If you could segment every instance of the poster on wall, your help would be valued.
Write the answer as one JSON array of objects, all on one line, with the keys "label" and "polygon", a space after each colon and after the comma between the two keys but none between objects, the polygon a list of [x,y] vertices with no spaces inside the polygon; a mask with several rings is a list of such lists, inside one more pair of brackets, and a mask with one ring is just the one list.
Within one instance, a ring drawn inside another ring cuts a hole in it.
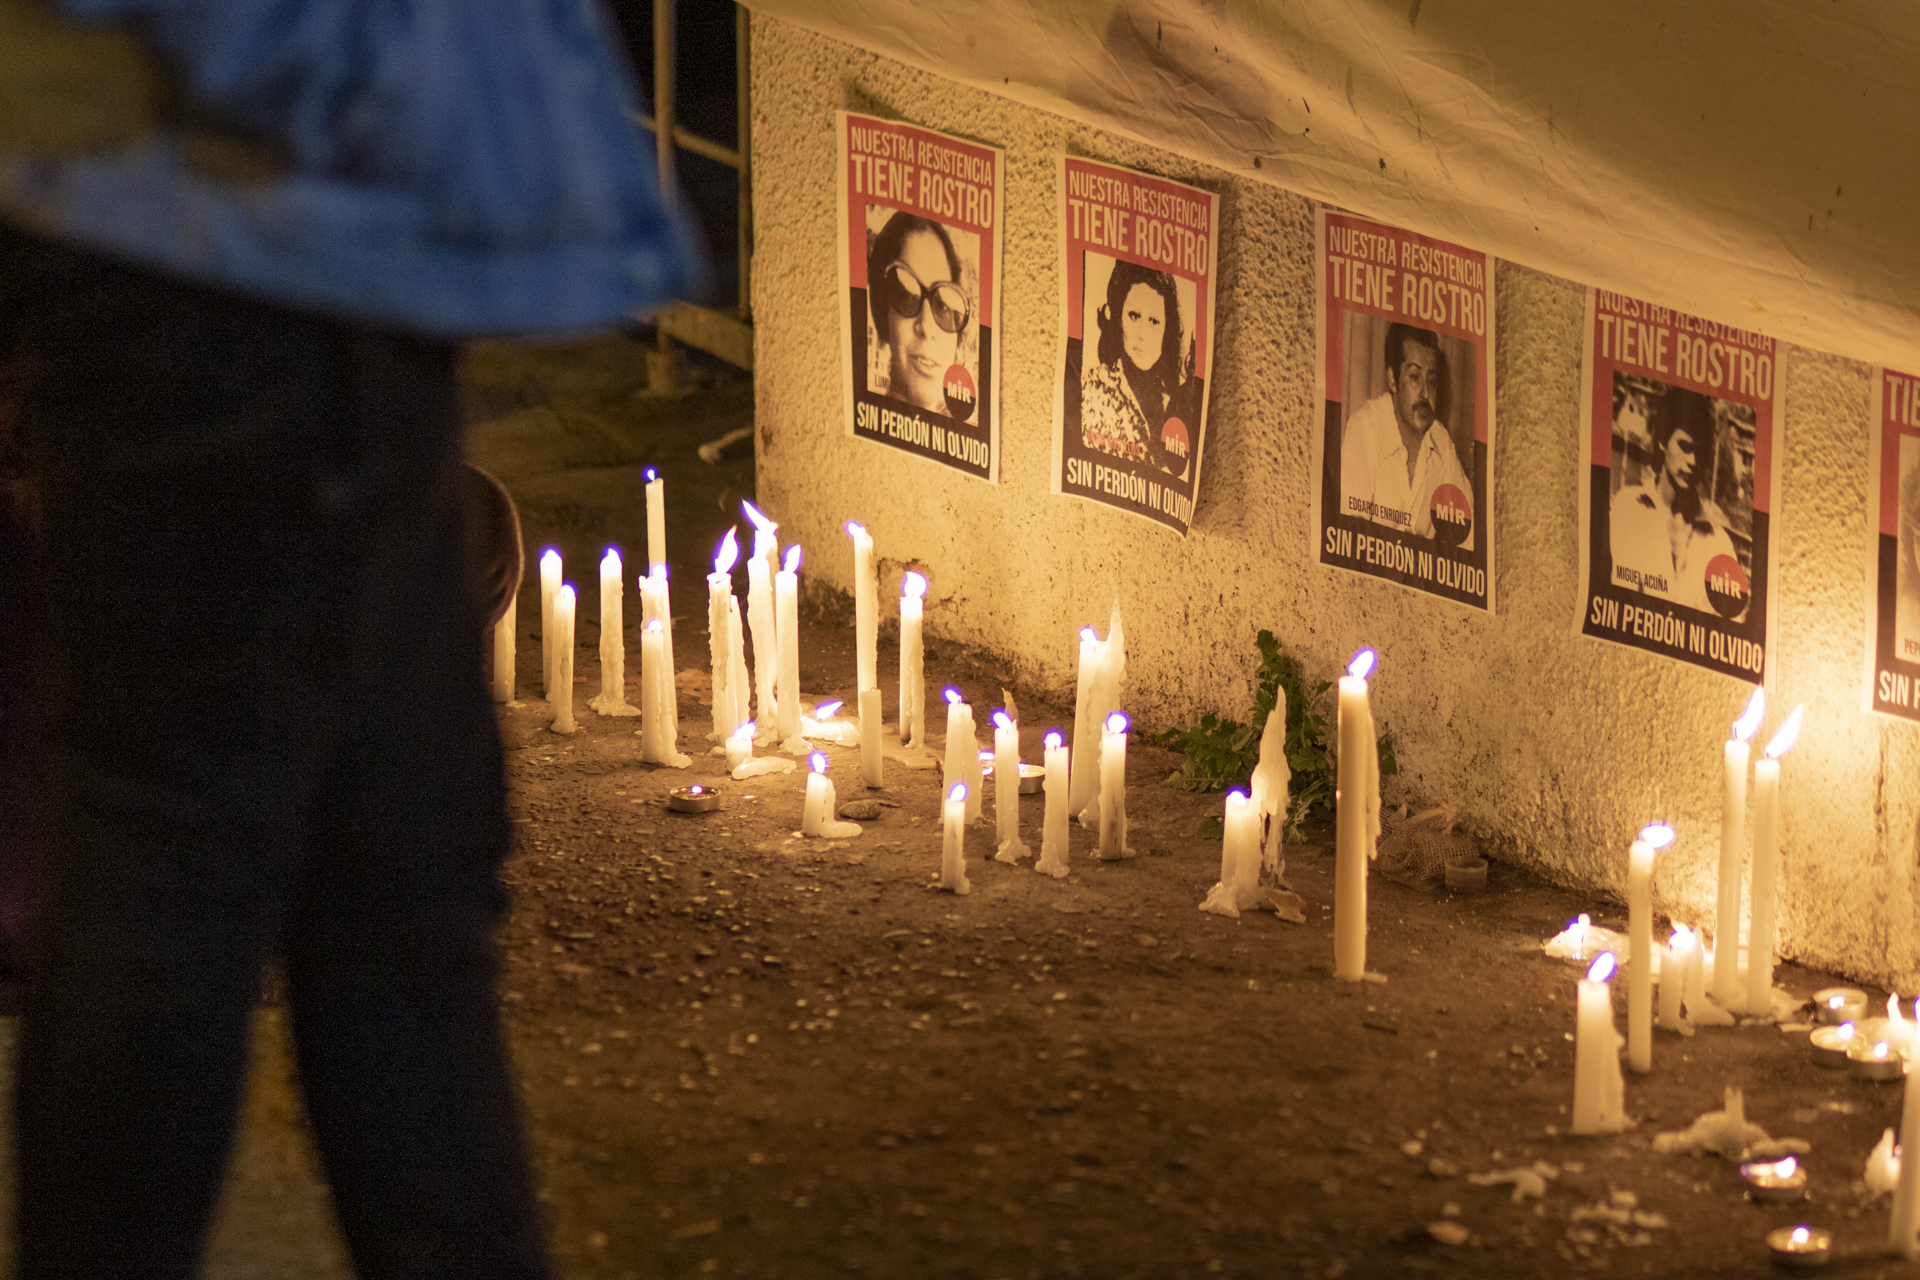
[{"label": "poster on wall", "polygon": [[1003,252],[1004,152],[997,148],[904,123],[838,112],[838,270],[842,311],[843,387],[849,433],[997,483],[999,466],[1000,275]]},{"label": "poster on wall", "polygon": [[1778,355],[1775,340],[1602,290],[1588,291],[1582,365],[1579,541],[1581,558],[1575,631],[1758,684],[1765,680],[1774,622],[1771,518],[1778,492]]},{"label": "poster on wall", "polygon": [[1218,197],[1210,191],[1092,160],[1062,156],[1059,169],[1061,261],[1061,351],[1055,400],[1051,490],[1126,511],[1184,535],[1190,530],[1205,448],[1216,290]]},{"label": "poster on wall", "polygon": [[1867,589],[1865,710],[1920,723],[1920,377],[1882,368],[1875,373],[1871,411]]},{"label": "poster on wall", "polygon": [[1493,610],[1492,474],[1494,414],[1492,393],[1494,294],[1492,260],[1481,252],[1325,208],[1316,213],[1316,402],[1323,407],[1323,421],[1314,433],[1314,554],[1318,561],[1487,611]]}]

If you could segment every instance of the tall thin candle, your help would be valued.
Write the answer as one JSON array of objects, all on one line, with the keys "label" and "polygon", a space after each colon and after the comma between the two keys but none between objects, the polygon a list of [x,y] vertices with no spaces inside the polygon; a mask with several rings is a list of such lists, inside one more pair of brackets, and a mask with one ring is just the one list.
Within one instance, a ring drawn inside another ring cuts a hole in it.
[{"label": "tall thin candle", "polygon": [[665,516],[664,481],[655,468],[645,470],[645,500],[647,521],[649,574],[666,569],[668,564],[665,535]]},{"label": "tall thin candle", "polygon": [[1643,1074],[1651,1069],[1652,991],[1653,946],[1651,908],[1651,880],[1656,852],[1674,839],[1671,828],[1663,824],[1649,824],[1630,846],[1628,882],[1630,965],[1628,984],[1628,1067]]},{"label": "tall thin candle", "polygon": [[554,696],[555,680],[554,665],[560,648],[555,633],[554,602],[561,587],[562,559],[557,550],[548,547],[543,553],[540,560],[542,659],[542,696],[551,702]]},{"label": "tall thin candle", "polygon": [[1750,739],[1764,717],[1766,699],[1763,687],[1755,689],[1742,716],[1733,724],[1730,738],[1725,744],[1720,858],[1718,875],[1713,990],[1714,997],[1728,1008],[1739,1008],[1741,995],[1737,964],[1743,864]]},{"label": "tall thin candle", "polygon": [[967,788],[965,782],[956,782],[945,788],[942,808],[943,824],[943,843],[942,868],[939,887],[959,895],[969,894],[971,890],[964,863],[964,837],[967,820]]},{"label": "tall thin candle", "polygon": [[991,715],[995,726],[994,743],[995,794],[998,845],[994,860],[1005,863],[1016,863],[1030,852],[1019,836],[1020,773],[1018,724],[1003,709]]},{"label": "tall thin candle", "polygon": [[776,680],[779,720],[777,732],[787,749],[805,751],[805,746],[801,738],[801,699],[798,652],[797,573],[801,560],[801,547],[792,544],[786,551],[784,567],[775,575],[775,608],[778,654],[778,668]]},{"label": "tall thin candle", "polygon": [[917,572],[908,571],[903,576],[900,610],[900,696],[899,700],[900,736],[904,747],[923,748],[925,740],[924,688],[922,634],[923,599],[928,585],[926,578]]},{"label": "tall thin candle", "polygon": [[743,501],[742,507],[755,527],[754,552],[748,563],[749,584],[747,620],[754,651],[753,665],[756,691],[754,717],[759,727],[759,741],[763,742],[778,741],[778,703],[774,692],[778,666],[778,640],[772,581],[774,559],[777,554],[776,525],[749,503]]},{"label": "tall thin candle", "polygon": [[553,663],[547,698],[554,716],[550,727],[555,733],[572,734],[577,730],[572,707],[573,659],[575,620],[575,593],[572,585],[562,585],[555,594],[553,605]]},{"label": "tall thin candle", "polygon": [[1755,821],[1747,988],[1745,1010],[1749,1017],[1770,1017],[1772,1006],[1772,974],[1776,935],[1776,904],[1780,832],[1780,759],[1794,745],[1801,723],[1803,709],[1797,706],[1768,744],[1763,759],[1755,764]]},{"label": "tall thin candle", "polygon": [[1105,718],[1101,737],[1098,857],[1104,860],[1115,860],[1131,856],[1134,851],[1127,846],[1128,828],[1125,777],[1128,719],[1124,713],[1116,710]]},{"label": "tall thin candle", "polygon": [[877,587],[873,566],[873,539],[863,525],[849,520],[845,528],[852,542],[854,557],[853,579],[855,601],[857,690],[877,688]]},{"label": "tall thin candle", "polygon": [[493,646],[492,693],[495,701],[510,706],[520,705],[514,701],[517,629],[517,599],[510,599],[504,613],[494,626]]},{"label": "tall thin candle", "polygon": [[714,571],[707,578],[709,589],[709,643],[714,725],[709,738],[723,742],[730,737],[740,720],[735,701],[736,692],[730,685],[732,668],[729,640],[730,615],[735,607],[731,574],[738,552],[734,531],[730,526],[714,559]]},{"label": "tall thin candle", "polygon": [[1619,1038],[1614,1021],[1609,980],[1616,966],[1611,952],[1599,955],[1578,985],[1575,1071],[1571,1129],[1574,1134],[1618,1133],[1625,1127],[1624,1084],[1619,1061]]},{"label": "tall thin candle", "polygon": [[1070,756],[1059,732],[1051,731],[1044,738],[1044,758],[1045,776],[1043,786],[1045,800],[1042,848],[1035,870],[1060,878],[1068,875]]},{"label": "tall thin candle", "polygon": [[603,716],[638,716],[639,710],[628,703],[625,695],[623,593],[621,558],[617,549],[609,546],[600,565],[601,627],[599,649],[601,665],[601,692],[590,701],[590,707]]},{"label": "tall thin candle", "polygon": [[1903,1108],[1900,1136],[1901,1155],[1896,1185],[1893,1193],[1888,1245],[1890,1252],[1910,1260],[1920,1258],[1920,1085],[1909,1053],[1904,1085]]},{"label": "tall thin candle", "polygon": [[1368,864],[1375,855],[1379,830],[1378,759],[1369,700],[1368,677],[1375,665],[1375,651],[1363,648],[1350,662],[1347,675],[1339,679],[1338,768],[1336,800],[1335,937],[1335,978],[1347,981],[1361,981],[1365,976]]}]

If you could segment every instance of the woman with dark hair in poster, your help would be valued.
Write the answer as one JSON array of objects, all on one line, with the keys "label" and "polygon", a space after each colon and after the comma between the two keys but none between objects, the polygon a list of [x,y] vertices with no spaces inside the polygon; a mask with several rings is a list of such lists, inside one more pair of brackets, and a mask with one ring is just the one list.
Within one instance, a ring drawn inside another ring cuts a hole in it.
[{"label": "woman with dark hair in poster", "polygon": [[1708,613],[1719,613],[1708,593],[1708,568],[1721,556],[1738,563],[1738,551],[1732,537],[1718,518],[1720,510],[1702,495],[1712,442],[1696,424],[1674,411],[1652,414],[1649,425],[1654,465],[1637,484],[1624,484],[1612,499],[1608,515],[1614,584]]},{"label": "woman with dark hair in poster", "polygon": [[914,406],[944,415],[951,413],[944,384],[971,316],[967,296],[961,284],[961,261],[950,234],[940,223],[903,211],[895,211],[873,241],[868,262],[869,306],[877,334],[888,349],[888,386],[874,389]]},{"label": "woman with dark hair in poster", "polygon": [[1083,373],[1081,391],[1081,434],[1085,448],[1145,462],[1178,479],[1186,474],[1190,452],[1188,432],[1196,416],[1188,403],[1197,388],[1191,376],[1191,337],[1183,321],[1176,284],[1170,273],[1117,259],[1108,278],[1105,302],[1099,310],[1097,360]]}]

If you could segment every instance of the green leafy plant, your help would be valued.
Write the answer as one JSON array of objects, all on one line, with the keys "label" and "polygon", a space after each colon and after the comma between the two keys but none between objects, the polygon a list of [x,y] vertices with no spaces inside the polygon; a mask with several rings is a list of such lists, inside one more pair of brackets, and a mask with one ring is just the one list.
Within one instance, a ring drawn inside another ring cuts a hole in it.
[{"label": "green leafy plant", "polygon": [[[1188,757],[1166,782],[1181,790],[1204,792],[1247,785],[1258,762],[1260,740],[1281,689],[1286,693],[1287,718],[1285,752],[1292,775],[1284,838],[1295,843],[1304,839],[1303,825],[1307,818],[1332,812],[1337,772],[1326,720],[1320,709],[1332,683],[1324,680],[1309,682],[1297,659],[1285,653],[1271,631],[1261,630],[1255,638],[1260,660],[1248,722],[1244,723],[1210,713],[1191,713],[1183,724],[1156,737],[1155,741]],[[1382,777],[1397,772],[1392,733],[1385,733],[1377,743]]]}]

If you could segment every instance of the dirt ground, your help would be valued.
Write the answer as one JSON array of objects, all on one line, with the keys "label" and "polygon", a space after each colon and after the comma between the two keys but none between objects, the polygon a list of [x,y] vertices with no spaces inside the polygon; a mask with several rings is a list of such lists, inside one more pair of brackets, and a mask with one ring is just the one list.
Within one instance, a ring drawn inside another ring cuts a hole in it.
[{"label": "dirt ground", "polygon": [[[597,628],[583,622],[576,655],[577,737],[552,735],[538,688],[537,596],[520,597],[519,707],[502,710],[516,825],[503,989],[558,1258],[568,1276],[1368,1276],[1426,1272],[1527,1275],[1581,1271],[1690,1276],[1768,1273],[1767,1229],[1807,1220],[1835,1231],[1837,1273],[1894,1276],[1913,1269],[1882,1257],[1887,1200],[1867,1201],[1861,1169],[1883,1126],[1898,1123],[1901,1091],[1812,1066],[1805,1036],[1762,1026],[1656,1036],[1654,1073],[1628,1079],[1629,1133],[1601,1139],[1568,1137],[1575,969],[1539,949],[1578,910],[1624,930],[1621,909],[1496,864],[1487,893],[1414,892],[1373,877],[1368,960],[1388,981],[1352,986],[1331,979],[1331,845],[1290,847],[1288,877],[1309,904],[1304,926],[1262,912],[1231,921],[1196,910],[1218,873],[1219,843],[1192,837],[1220,801],[1162,785],[1179,758],[1135,738],[1127,770],[1136,859],[1096,862],[1093,833],[1075,829],[1068,880],[990,861],[990,824],[969,835],[970,897],[939,893],[938,773],[887,765],[884,815],[847,842],[799,839],[801,773],[731,784],[706,748],[704,562],[753,478],[744,449],[716,469],[692,460],[692,446],[752,412],[745,383],[724,381],[680,402],[648,401],[630,373],[636,356],[606,345],[484,353],[474,364],[477,451],[521,498],[529,551],[558,540],[581,582],[607,539],[640,548],[638,469],[653,462],[669,477],[679,667],[695,672],[679,706],[687,772],[640,765],[634,723],[585,710],[599,686]],[[1652,1138],[1717,1107],[1731,1084],[1770,1133],[1810,1140],[1811,1203],[1798,1209],[1749,1204],[1731,1161],[1653,1154]],[[843,603],[817,594],[802,629],[802,683],[809,697],[854,699],[850,620]],[[929,685],[957,684],[986,720],[1005,677],[993,658],[931,643]],[[1041,733],[1071,726],[1070,690],[1020,688],[1023,759],[1039,760]],[[1476,1186],[1467,1175],[1546,1164],[1546,1195],[1515,1204],[1511,1185]],[[664,792],[695,778],[726,788],[720,813],[667,812]],[[859,793],[856,749],[828,748],[842,801]],[[1787,965],[1777,980],[1802,996],[1833,979]],[[1021,821],[1037,848],[1040,797],[1030,798]],[[893,651],[882,634],[880,685],[894,688]],[[1463,1226],[1465,1244],[1441,1244],[1430,1224]],[[1301,653],[1311,671],[1338,656]]]}]

